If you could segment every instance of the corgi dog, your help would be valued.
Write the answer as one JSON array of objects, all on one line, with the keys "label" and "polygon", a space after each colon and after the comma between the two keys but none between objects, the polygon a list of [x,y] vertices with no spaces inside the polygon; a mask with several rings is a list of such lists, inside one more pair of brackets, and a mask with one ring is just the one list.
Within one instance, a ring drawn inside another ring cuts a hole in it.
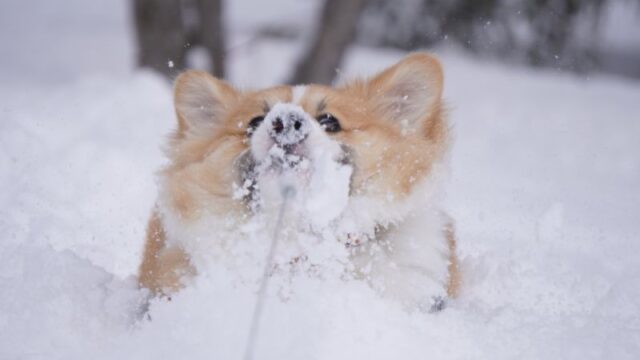
[{"label": "corgi dog", "polygon": [[[442,100],[443,74],[440,63],[429,54],[414,53],[367,80],[359,79],[334,88],[320,85],[277,86],[257,91],[242,91],[202,71],[185,71],[175,80],[174,97],[177,125],[167,147],[168,165],[159,172],[159,196],[148,226],[145,248],[139,271],[139,285],[157,296],[169,296],[184,286],[185,280],[197,274],[200,255],[208,250],[201,243],[216,244],[221,233],[233,234],[253,218],[263,215],[271,225],[285,200],[291,203],[285,216],[300,234],[338,243],[347,250],[353,275],[368,282],[385,297],[394,299],[411,309],[440,310],[447,299],[457,296],[460,280],[452,220],[440,208],[438,190],[450,144],[449,129]],[[294,191],[290,197],[285,188]]]}]

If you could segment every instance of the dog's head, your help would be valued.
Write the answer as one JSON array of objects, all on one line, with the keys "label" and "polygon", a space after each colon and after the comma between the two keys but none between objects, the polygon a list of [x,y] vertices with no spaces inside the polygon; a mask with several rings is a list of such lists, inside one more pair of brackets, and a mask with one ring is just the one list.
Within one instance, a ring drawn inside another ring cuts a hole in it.
[{"label": "dog's head", "polygon": [[[171,205],[185,218],[192,218],[209,211],[216,213],[245,208],[259,197],[262,203],[252,207],[254,212],[269,204],[269,187],[286,178],[319,199],[344,198],[346,202],[356,198],[367,198],[382,207],[408,197],[422,181],[430,176],[434,164],[439,161],[447,147],[447,126],[443,118],[441,100],[443,76],[439,62],[427,54],[412,54],[368,80],[358,80],[336,88],[317,85],[297,86],[280,86],[258,91],[240,91],[223,81],[199,71],[188,71],[178,77],[175,84],[175,105],[179,125],[168,148],[171,164],[163,173]],[[319,211],[339,212],[327,215],[327,219],[337,216],[341,210],[333,206]]]}]

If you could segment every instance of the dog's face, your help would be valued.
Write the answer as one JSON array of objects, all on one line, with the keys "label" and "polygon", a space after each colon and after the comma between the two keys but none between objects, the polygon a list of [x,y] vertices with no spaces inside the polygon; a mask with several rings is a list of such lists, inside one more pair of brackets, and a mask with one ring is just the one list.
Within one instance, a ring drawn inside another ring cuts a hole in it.
[{"label": "dog's face", "polygon": [[195,218],[204,212],[225,212],[235,209],[243,209],[272,180],[291,176],[303,185],[332,183],[333,179],[312,179],[321,170],[325,176],[345,177],[344,185],[311,187],[323,197],[333,197],[332,192],[344,192],[344,197],[378,199],[380,205],[404,199],[431,173],[433,165],[442,157],[447,145],[447,126],[443,119],[441,106],[442,72],[438,61],[426,54],[414,54],[366,81],[356,81],[337,88],[315,85],[289,87],[280,86],[258,91],[242,92],[203,72],[189,71],[177,78],[175,88],[175,103],[178,125],[169,147],[170,165],[163,174],[171,206],[185,219]]}]

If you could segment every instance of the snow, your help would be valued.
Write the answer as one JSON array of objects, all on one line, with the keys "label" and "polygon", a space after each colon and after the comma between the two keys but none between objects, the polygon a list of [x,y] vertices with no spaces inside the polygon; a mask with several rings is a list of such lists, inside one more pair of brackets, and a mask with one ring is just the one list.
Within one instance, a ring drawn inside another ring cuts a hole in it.
[{"label": "snow", "polygon": [[[269,125],[269,135],[278,143],[284,145],[292,145],[300,142],[310,133],[310,121],[306,118],[304,110],[299,105],[284,103],[279,103],[274,105],[265,118],[265,125]],[[280,133],[276,132],[273,127],[274,122],[279,120],[283,124],[283,128]],[[299,128],[300,127],[298,131],[291,130],[297,120]]]},{"label": "snow", "polygon": [[[307,272],[275,277],[271,282],[255,358],[372,359],[544,359],[637,359],[640,355],[640,231],[637,220],[640,209],[640,83],[613,77],[595,76],[585,78],[483,62],[446,50],[439,53],[445,69],[445,92],[455,137],[446,203],[456,221],[464,280],[461,297],[438,314],[407,313],[397,304],[380,298],[364,283],[335,276],[318,277]],[[56,30],[72,44],[100,43],[111,50],[95,55],[90,45],[78,65],[61,58],[66,47],[48,57],[12,41],[15,57],[2,57],[0,92],[0,282],[0,359],[240,358],[243,353],[257,284],[238,280],[255,274],[212,264],[170,302],[153,300],[149,307],[150,320],[138,317],[145,294],[136,289],[133,277],[140,257],[146,221],[156,196],[154,172],[164,163],[161,147],[174,124],[170,85],[151,73],[130,70],[130,40],[125,32],[112,32],[109,26],[86,32],[70,32],[66,25]],[[261,40],[231,54],[231,81],[244,86],[262,86],[278,82],[292,67],[296,47],[286,42]],[[341,72],[344,77],[371,74],[401,58],[397,52],[355,48]],[[82,25],[101,18],[100,24],[122,24],[124,0],[111,9],[101,5],[86,13]],[[0,21],[0,37],[18,25],[15,21]],[[55,48],[45,43],[57,33],[53,27],[42,41],[44,53]],[[57,16],[71,19],[78,10],[70,7]],[[251,239],[257,248],[268,246],[264,237]],[[30,15],[45,18],[53,4]],[[95,7],[76,3],[78,9]],[[24,38],[35,42],[33,33]]]}]

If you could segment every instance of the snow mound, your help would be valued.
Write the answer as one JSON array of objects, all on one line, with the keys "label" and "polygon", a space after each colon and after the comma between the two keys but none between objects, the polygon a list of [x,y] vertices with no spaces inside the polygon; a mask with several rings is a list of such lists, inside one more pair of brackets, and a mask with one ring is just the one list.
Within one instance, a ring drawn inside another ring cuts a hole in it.
[{"label": "snow mound", "polygon": [[[326,271],[323,277],[309,271],[277,271],[269,290],[256,354],[259,359],[305,358],[322,359],[603,359],[637,359],[640,354],[640,270],[637,265],[640,168],[637,113],[640,85],[608,78],[581,79],[549,73],[531,73],[472,62],[458,55],[442,57],[447,73],[447,97],[455,104],[456,144],[452,154],[453,174],[448,203],[456,220],[464,280],[461,297],[437,314],[407,313],[397,304],[380,298],[367,284]],[[163,162],[160,145],[174,123],[169,85],[149,74],[138,73],[127,79],[95,77],[56,87],[32,86],[23,92],[0,84],[3,118],[0,124],[0,285],[0,358],[88,359],[143,359],[148,358],[235,359],[243,353],[261,265],[269,234],[251,237],[246,249],[256,255],[236,253],[239,265],[235,270],[213,263],[170,301],[151,300],[147,317],[140,317],[144,292],[137,290],[132,277],[139,260],[145,224],[156,195],[152,174]],[[256,43],[254,57],[240,52],[233,72],[249,78],[256,63],[267,64],[294,50],[287,43]],[[368,74],[396,60],[401,54],[357,50],[350,59]],[[339,258],[334,251],[309,242],[317,263]],[[313,214],[328,205],[320,200],[309,207]],[[334,168],[321,173],[344,176]]]}]

